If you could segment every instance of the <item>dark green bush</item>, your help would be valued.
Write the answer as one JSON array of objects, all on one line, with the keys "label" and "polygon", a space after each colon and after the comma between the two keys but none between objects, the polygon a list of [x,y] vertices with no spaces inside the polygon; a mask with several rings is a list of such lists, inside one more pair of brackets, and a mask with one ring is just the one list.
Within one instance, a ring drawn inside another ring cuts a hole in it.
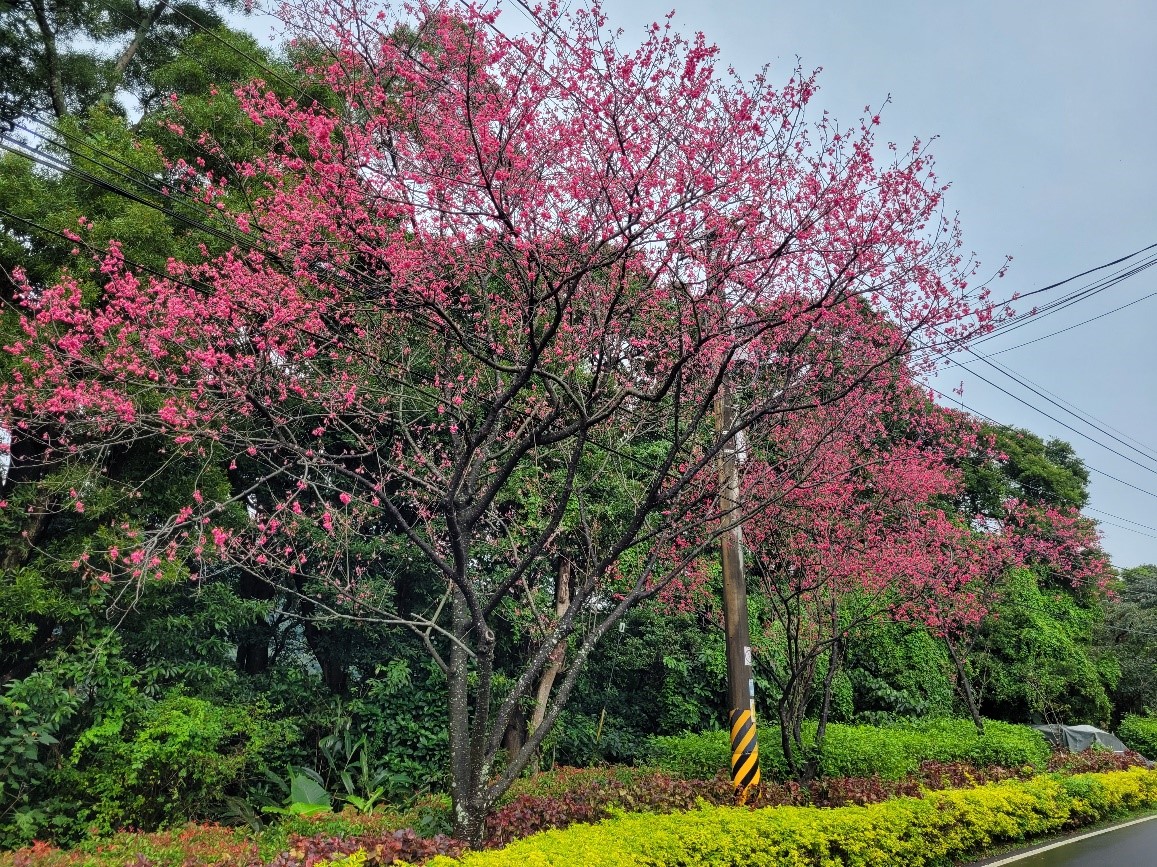
[{"label": "dark green bush", "polygon": [[1140,753],[1150,759],[1157,757],[1157,717],[1135,715],[1131,714],[1124,717],[1117,730],[1118,737],[1131,749]]}]

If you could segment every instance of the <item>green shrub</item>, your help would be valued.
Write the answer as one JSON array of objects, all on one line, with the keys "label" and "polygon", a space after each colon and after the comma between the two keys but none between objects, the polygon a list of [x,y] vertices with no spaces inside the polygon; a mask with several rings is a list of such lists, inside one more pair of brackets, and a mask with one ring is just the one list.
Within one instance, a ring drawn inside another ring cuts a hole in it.
[{"label": "green shrub", "polygon": [[82,734],[72,750],[73,779],[69,782],[89,801],[88,820],[102,834],[126,827],[150,830],[179,822],[207,817],[217,810],[221,802],[256,772],[265,738],[271,736],[267,723],[254,715],[252,708],[221,706],[205,700],[172,694],[161,701],[122,715],[115,713]]},{"label": "green shrub", "polygon": [[451,830],[452,816],[449,797],[444,795],[426,795],[405,808],[384,806],[367,815],[348,808],[340,812],[325,812],[308,816],[284,815],[276,822],[266,826],[257,836],[259,852],[265,861],[273,860],[277,854],[289,848],[292,838],[328,838],[355,839],[412,829],[422,836],[431,837]]},{"label": "green shrub", "polygon": [[721,770],[729,767],[730,757],[729,733],[723,731],[709,731],[700,733],[687,733],[675,736],[658,736],[651,739],[647,763],[684,779],[711,779]]},{"label": "green shrub", "polygon": [[1117,730],[1118,737],[1131,749],[1151,759],[1157,758],[1157,717],[1134,715],[1130,714],[1124,717]]},{"label": "green shrub", "polygon": [[756,867],[790,864],[838,864],[850,867],[914,867],[946,863],[972,855],[989,846],[1021,840],[1121,814],[1133,809],[1157,807],[1157,771],[1133,770],[1063,779],[1043,775],[1028,781],[1008,781],[975,788],[932,793],[923,799],[903,798],[865,807],[818,808],[797,806],[755,810],[731,807],[712,807],[671,815],[626,814],[594,825],[576,825],[564,831],[549,831],[517,842],[501,850],[465,854],[461,859],[435,858],[429,867],[545,867],[580,864],[596,867],[621,867],[643,863],[656,867],[740,864]]},{"label": "green shrub", "polygon": [[499,800],[500,804],[508,803],[521,796],[542,797],[560,796],[579,789],[613,786],[617,784],[629,785],[637,781],[649,779],[652,775],[651,769],[622,765],[583,768],[560,766],[516,780]]},{"label": "green shrub", "polygon": [[[820,758],[820,773],[826,777],[867,777],[875,775],[894,780],[917,772],[923,761],[967,762],[981,768],[1000,766],[1015,769],[1026,765],[1043,766],[1049,759],[1049,749],[1042,736],[1031,727],[988,721],[982,737],[969,720],[938,719],[890,726],[829,725]],[[707,779],[729,766],[729,743],[726,731],[652,739],[650,761],[654,766],[687,779]],[[759,730],[760,763],[763,776],[769,780],[786,778],[787,768],[780,745],[779,728],[766,725]],[[813,736],[816,727],[813,722],[806,732]]]},{"label": "green shrub", "polygon": [[929,745],[929,753],[925,758],[943,761],[968,761],[980,767],[999,766],[1013,768],[1029,765],[1042,766],[1049,760],[1050,750],[1042,734],[1029,726],[986,720],[984,736],[979,735],[971,721],[945,718],[922,721],[911,726],[912,730],[925,736]]}]

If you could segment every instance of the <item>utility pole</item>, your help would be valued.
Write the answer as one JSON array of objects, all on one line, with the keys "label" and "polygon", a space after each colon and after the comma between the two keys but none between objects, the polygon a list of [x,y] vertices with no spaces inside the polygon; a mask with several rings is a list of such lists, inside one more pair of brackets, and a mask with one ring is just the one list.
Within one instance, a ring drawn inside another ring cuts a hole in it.
[{"label": "utility pole", "polygon": [[[743,559],[738,443],[736,435],[727,439],[719,455],[719,504],[721,516],[721,556],[727,660],[730,734],[731,738],[731,777],[740,803],[745,803],[751,787],[759,784],[760,778],[746,587]],[[719,389],[715,403],[717,432],[721,436],[732,428],[735,415],[729,383],[725,378]]]}]

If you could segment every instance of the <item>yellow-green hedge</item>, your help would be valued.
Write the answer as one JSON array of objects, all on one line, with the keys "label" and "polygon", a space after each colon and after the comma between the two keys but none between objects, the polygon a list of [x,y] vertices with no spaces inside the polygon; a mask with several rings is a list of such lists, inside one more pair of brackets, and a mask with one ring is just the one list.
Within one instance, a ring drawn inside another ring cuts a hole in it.
[{"label": "yellow-green hedge", "polygon": [[547,867],[551,865],[690,867],[730,865],[746,867],[869,867],[942,865],[991,845],[1022,840],[1141,808],[1157,807],[1157,771],[1134,770],[1067,777],[1041,776],[1028,781],[1009,781],[976,788],[929,793],[924,799],[900,799],[865,807],[820,808],[784,807],[755,810],[731,807],[712,807],[686,813],[662,815],[626,814],[594,825],[581,825],[531,836],[500,850],[471,853],[458,860],[439,857],[428,867]]}]

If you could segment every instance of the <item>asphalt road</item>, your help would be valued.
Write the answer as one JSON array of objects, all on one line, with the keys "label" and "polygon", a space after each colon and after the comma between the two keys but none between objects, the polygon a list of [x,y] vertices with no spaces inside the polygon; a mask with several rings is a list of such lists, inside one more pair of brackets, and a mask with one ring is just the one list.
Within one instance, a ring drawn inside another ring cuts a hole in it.
[{"label": "asphalt road", "polygon": [[[1045,851],[1033,853],[1008,862],[1008,867],[1157,867],[1157,818],[1117,830],[1107,832]],[[995,863],[1005,863],[1004,859],[998,858]]]}]

